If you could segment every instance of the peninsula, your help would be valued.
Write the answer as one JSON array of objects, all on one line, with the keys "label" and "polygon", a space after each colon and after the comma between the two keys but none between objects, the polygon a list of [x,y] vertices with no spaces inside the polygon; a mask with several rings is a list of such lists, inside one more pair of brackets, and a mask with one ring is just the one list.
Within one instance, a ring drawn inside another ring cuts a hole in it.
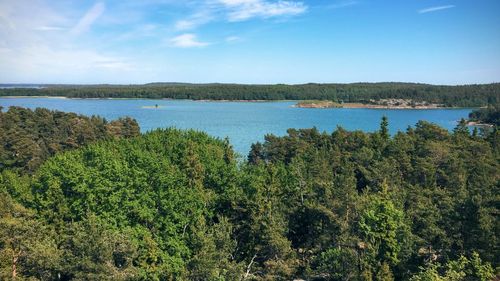
[{"label": "peninsula", "polygon": [[348,102],[350,103],[337,102],[326,100],[315,100],[301,101],[292,107],[303,108],[361,108],[384,109],[436,109],[446,107],[445,105],[441,104],[432,103],[415,101],[410,99],[384,99],[376,100],[372,99],[367,102]]}]

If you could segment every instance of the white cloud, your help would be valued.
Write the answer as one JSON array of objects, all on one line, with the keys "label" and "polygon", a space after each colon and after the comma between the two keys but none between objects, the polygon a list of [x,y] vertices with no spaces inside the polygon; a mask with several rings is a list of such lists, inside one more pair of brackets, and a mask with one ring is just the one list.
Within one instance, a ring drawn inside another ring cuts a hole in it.
[{"label": "white cloud", "polygon": [[186,30],[191,29],[199,25],[198,24],[196,21],[192,20],[180,20],[175,23],[175,29],[178,30]]},{"label": "white cloud", "polygon": [[421,14],[433,12],[448,9],[453,8],[456,6],[454,5],[446,5],[444,6],[439,6],[431,7],[419,10],[418,13]]},{"label": "white cloud", "polygon": [[128,31],[124,33],[118,34],[115,36],[110,37],[110,41],[121,41],[134,40],[141,39],[147,37],[151,37],[160,36],[158,33],[160,29],[158,25],[152,24],[143,24],[128,30]]},{"label": "white cloud", "polygon": [[261,0],[219,0],[219,2],[225,6],[229,10],[228,15],[228,20],[234,22],[247,20],[255,17],[268,18],[282,16],[291,16],[301,14],[307,10],[307,6],[303,2],[291,1],[278,1],[274,2]]},{"label": "white cloud", "polygon": [[16,82],[42,81],[65,82],[77,81],[87,76],[104,77],[118,73],[134,71],[137,67],[125,56],[97,50],[99,41],[87,40],[80,42],[73,36],[68,36],[77,26],[82,33],[104,12],[104,5],[98,3],[92,7],[72,30],[73,16],[79,12],[75,9],[68,9],[67,6],[49,5],[43,0],[28,0],[0,1],[0,65],[5,67],[0,67],[0,82]]},{"label": "white cloud", "polygon": [[347,7],[357,5],[360,3],[357,1],[352,0],[348,0],[346,1],[341,1],[337,3],[329,5],[328,8],[331,9],[335,9]]},{"label": "white cloud", "polygon": [[198,40],[196,34],[187,33],[175,37],[171,39],[170,40],[171,45],[177,47],[183,48],[204,47],[208,45],[209,45],[209,43],[200,41]]},{"label": "white cloud", "polygon": [[80,34],[87,31],[96,20],[101,16],[105,9],[105,5],[101,2],[98,2],[93,5],[79,21],[76,26],[72,29],[72,33],[75,34]]},{"label": "white cloud", "polygon": [[240,37],[236,36],[228,36],[230,37],[226,37],[225,40],[226,42],[231,43],[237,42],[243,40]]},{"label": "white cloud", "polygon": [[107,58],[99,57],[99,58],[93,61],[93,67],[97,68],[112,69],[118,70],[121,71],[127,71],[132,69],[132,66],[128,63],[120,59],[114,58]]},{"label": "white cloud", "polygon": [[279,17],[288,17],[298,15],[307,11],[308,7],[303,2],[295,1],[285,1],[281,0],[277,1],[261,0],[204,0],[199,2],[196,8],[196,12],[184,19],[178,20],[174,25],[175,30],[190,30],[213,21],[223,20],[231,22],[237,22],[249,20],[253,18],[263,18],[263,19]]},{"label": "white cloud", "polygon": [[38,0],[27,0],[5,1],[0,1],[0,37],[6,38],[19,37],[26,36],[20,32],[26,32],[39,29],[45,29],[49,28],[67,26],[69,22],[67,18],[54,10],[44,3]]},{"label": "white cloud", "polygon": [[66,30],[66,28],[57,26],[38,26],[34,28],[34,30],[39,31],[59,31]]},{"label": "white cloud", "polygon": [[[107,55],[101,54],[93,50],[89,50],[80,48],[71,48],[55,49],[49,46],[46,45],[42,46],[28,46],[8,52],[3,55],[0,51],[0,60],[1,64],[10,65],[9,68],[0,69],[0,75],[5,82],[11,81],[15,82],[17,81],[24,82],[31,81],[35,82],[42,81],[52,81],[56,83],[76,81],[86,76],[91,75],[102,76],[119,73],[123,76],[123,73],[134,71],[135,67],[125,59],[111,55]],[[22,72],[22,76],[16,75]]]},{"label": "white cloud", "polygon": [[189,18],[177,21],[175,24],[175,29],[178,30],[188,30],[193,29],[199,26],[207,23],[213,20],[214,18],[209,8],[204,10],[200,11],[190,16]]}]

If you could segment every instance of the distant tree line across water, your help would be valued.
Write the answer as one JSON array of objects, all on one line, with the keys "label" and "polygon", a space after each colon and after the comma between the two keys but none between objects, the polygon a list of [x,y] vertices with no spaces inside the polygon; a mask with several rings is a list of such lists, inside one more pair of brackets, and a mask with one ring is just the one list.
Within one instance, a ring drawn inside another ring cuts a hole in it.
[{"label": "distant tree line across water", "polygon": [[0,96],[61,96],[73,98],[144,98],[153,99],[168,98],[173,99],[212,100],[328,100],[339,102],[356,102],[367,103],[371,100],[390,99],[410,99],[416,102],[425,102],[442,105],[448,107],[474,107],[485,106],[489,104],[497,104],[500,100],[500,83],[473,85],[445,86],[410,83],[364,83],[342,84],[315,84],[287,85],[283,84],[269,85],[215,84],[152,83],[143,85],[47,85],[40,88],[8,88],[0,89]]}]

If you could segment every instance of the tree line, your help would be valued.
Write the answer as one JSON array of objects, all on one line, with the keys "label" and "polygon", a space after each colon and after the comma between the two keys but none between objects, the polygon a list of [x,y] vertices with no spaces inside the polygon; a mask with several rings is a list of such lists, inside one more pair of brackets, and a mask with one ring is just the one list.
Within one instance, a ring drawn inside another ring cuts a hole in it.
[{"label": "tree line", "polygon": [[[159,129],[135,137],[105,138],[92,140],[79,147],[57,152],[32,171],[5,166],[0,174],[0,279],[29,280],[371,280],[489,280],[499,273],[499,153],[500,135],[497,129],[471,133],[462,121],[452,133],[424,120],[392,137],[388,134],[388,120],[384,117],[377,132],[347,131],[340,127],[332,133],[320,132],[316,129],[290,129],[287,136],[267,135],[263,143],[254,143],[246,161],[240,161],[227,140],[218,139],[201,132],[172,129]],[[23,122],[43,123],[30,118],[17,120],[18,127],[27,127]]]},{"label": "tree line", "polygon": [[330,100],[336,102],[359,102],[368,103],[372,100],[389,99],[408,99],[418,102],[426,102],[451,107],[479,107],[500,102],[500,83],[476,85],[444,86],[409,83],[364,83],[342,84],[318,84],[286,85],[282,84],[272,85],[211,84],[155,83],[142,85],[46,85],[41,88],[16,88],[0,89],[0,96],[61,96],[73,98],[146,98],[154,99],[167,98],[174,99],[213,100]]}]

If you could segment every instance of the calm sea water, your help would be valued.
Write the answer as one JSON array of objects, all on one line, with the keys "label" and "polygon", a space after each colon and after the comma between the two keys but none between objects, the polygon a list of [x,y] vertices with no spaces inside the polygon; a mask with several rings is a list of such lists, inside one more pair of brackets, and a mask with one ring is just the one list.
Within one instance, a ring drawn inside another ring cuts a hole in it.
[{"label": "calm sea water", "polygon": [[[124,116],[134,117],[139,123],[143,132],[157,128],[173,127],[200,130],[221,138],[228,137],[237,152],[243,155],[247,155],[251,144],[263,140],[266,134],[285,135],[288,128],[310,128],[315,126],[322,131],[332,132],[338,125],[350,130],[361,130],[370,132],[378,129],[381,117],[385,115],[389,118],[391,134],[399,130],[404,131],[409,126],[414,126],[420,119],[435,123],[452,131],[459,119],[467,117],[471,109],[398,110],[372,109],[311,109],[293,108],[294,102],[206,102],[182,100],[146,100],[126,99],[122,100],[100,99],[70,99],[48,98],[0,98],[0,106],[5,108],[11,106],[20,106],[30,108],[42,107],[51,109],[88,115],[100,115],[109,120]],[[157,104],[160,108],[153,108]]]}]

